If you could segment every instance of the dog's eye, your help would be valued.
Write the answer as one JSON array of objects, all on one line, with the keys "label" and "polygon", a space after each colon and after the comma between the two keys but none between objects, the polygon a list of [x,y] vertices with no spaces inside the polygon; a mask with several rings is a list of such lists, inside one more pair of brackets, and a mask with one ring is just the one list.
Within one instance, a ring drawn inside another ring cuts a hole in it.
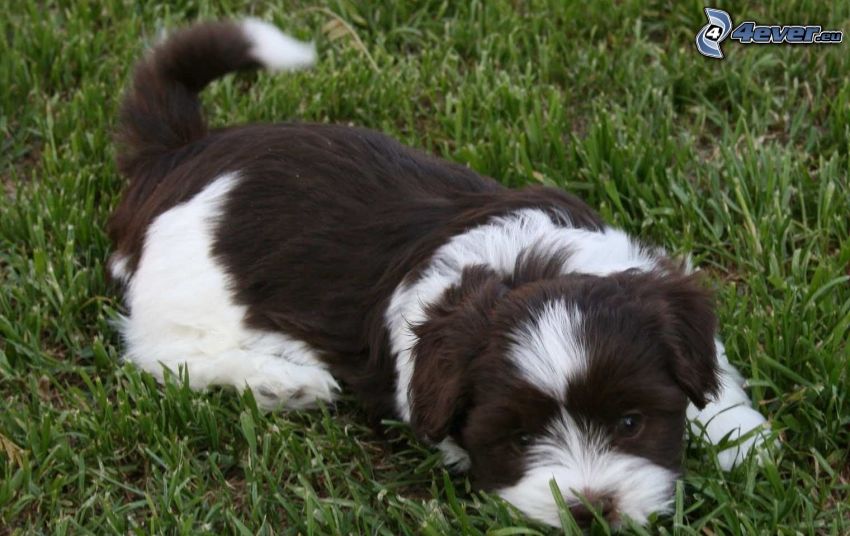
[{"label": "dog's eye", "polygon": [[641,415],[634,413],[636,414],[628,414],[620,418],[617,427],[617,432],[620,437],[629,438],[634,437],[640,433],[643,423]]},{"label": "dog's eye", "polygon": [[524,447],[530,445],[532,440],[532,436],[529,434],[521,434],[516,437],[516,440],[517,444]]}]

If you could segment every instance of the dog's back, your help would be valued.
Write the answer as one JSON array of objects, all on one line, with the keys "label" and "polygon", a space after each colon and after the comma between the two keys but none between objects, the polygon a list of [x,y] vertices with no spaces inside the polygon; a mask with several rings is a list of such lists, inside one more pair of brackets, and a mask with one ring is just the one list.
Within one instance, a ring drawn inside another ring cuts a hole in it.
[{"label": "dog's back", "polygon": [[[323,362],[357,391],[373,399],[378,414],[390,414],[394,364],[387,352],[384,312],[392,292],[454,234],[515,209],[541,206],[559,219],[568,213],[576,225],[599,227],[598,217],[579,200],[560,191],[539,188],[511,191],[463,166],[441,160],[402,145],[379,132],[346,126],[297,123],[254,125],[208,130],[197,94],[213,80],[232,71],[256,68],[293,69],[310,65],[316,56],[311,45],[292,40],[267,23],[252,21],[203,23],[175,33],[137,65],[131,86],[122,104],[118,128],[118,167],[130,182],[108,226],[116,250],[110,262],[112,277],[125,283],[130,314],[125,324],[129,358],[150,368],[188,364],[193,351],[204,364],[230,345],[204,347],[212,338],[220,342],[224,332],[236,342],[271,334],[291,338],[299,355],[301,345],[311,348],[310,364]],[[174,326],[189,326],[202,342],[187,350]],[[216,373],[208,382],[194,369],[197,384],[235,382]]]},{"label": "dog's back", "polygon": [[[132,84],[122,103],[117,134],[119,171],[130,180],[123,197],[110,221],[109,232],[117,250],[112,274],[124,279],[136,271],[148,226],[163,212],[194,197],[212,182],[226,173],[239,173],[239,188],[232,193],[237,205],[227,219],[244,213],[248,221],[228,221],[229,237],[248,249],[258,233],[265,237],[262,249],[268,254],[268,243],[289,242],[306,233],[329,235],[342,231],[348,235],[337,239],[366,250],[362,241],[372,235],[357,236],[352,226],[374,226],[382,216],[401,228],[396,242],[407,244],[469,206],[481,205],[481,198],[469,199],[458,196],[503,190],[497,183],[461,166],[443,161],[404,146],[377,131],[345,126],[303,123],[251,125],[208,130],[197,94],[213,80],[233,71],[258,68],[291,69],[309,66],[316,56],[311,45],[295,41],[267,23],[252,20],[240,22],[215,22],[196,25],[175,33],[136,66]],[[263,256],[259,251],[244,251],[258,263]],[[381,240],[392,250],[393,237],[384,235]],[[356,260],[350,256],[334,264],[350,264]],[[239,236],[244,224],[250,236]]]},{"label": "dog's back", "polygon": [[[718,363],[712,298],[687,268],[609,226],[581,201],[555,188],[507,189],[473,171],[405,147],[377,132],[343,126],[299,124],[256,125],[208,131],[196,92],[228,71],[258,67],[289,69],[312,64],[314,50],[260,21],[202,24],[176,34],[140,62],[120,115],[118,164],[130,183],[109,227],[116,249],[109,266],[113,277],[124,284],[128,314],[122,322],[127,358],[162,380],[165,369],[186,368],[191,387],[226,385],[251,390],[262,408],[300,408],[334,400],[341,380],[377,418],[396,417],[410,423],[417,436],[439,445],[449,463],[469,467],[477,485],[495,491],[535,517],[558,524],[558,505],[549,498],[553,476],[577,519],[593,517],[576,496],[576,489],[607,516],[640,519],[669,506],[687,413],[701,407],[707,419],[747,399],[727,362]],[[758,425],[762,416],[749,410],[738,413]],[[727,424],[711,429],[711,436],[726,437]]]}]

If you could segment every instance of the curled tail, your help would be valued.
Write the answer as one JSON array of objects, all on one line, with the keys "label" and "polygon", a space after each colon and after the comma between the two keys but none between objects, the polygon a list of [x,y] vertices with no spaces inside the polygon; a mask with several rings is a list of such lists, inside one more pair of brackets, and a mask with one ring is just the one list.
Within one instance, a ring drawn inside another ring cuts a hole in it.
[{"label": "curled tail", "polygon": [[254,19],[247,19],[239,22],[213,22],[199,24],[177,32],[153,50],[136,66],[131,85],[121,104],[117,137],[119,170],[126,176],[133,178],[150,174],[161,165],[168,153],[205,136],[207,129],[197,94],[210,82],[232,71],[263,67],[272,70],[287,70],[307,67],[315,63],[316,53],[312,44],[298,41],[284,34],[273,25]]}]

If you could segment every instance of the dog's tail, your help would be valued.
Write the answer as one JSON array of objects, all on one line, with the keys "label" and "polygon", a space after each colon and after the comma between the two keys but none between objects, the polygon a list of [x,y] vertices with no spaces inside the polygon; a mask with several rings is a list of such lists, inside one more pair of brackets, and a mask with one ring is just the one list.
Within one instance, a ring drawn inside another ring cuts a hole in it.
[{"label": "dog's tail", "polygon": [[117,137],[119,171],[131,178],[149,174],[171,158],[165,158],[170,152],[205,136],[207,129],[197,94],[210,82],[232,71],[262,67],[273,70],[289,70],[311,66],[316,60],[314,44],[301,42],[284,34],[273,25],[254,19],[247,19],[239,22],[230,21],[202,23],[177,32],[156,47],[136,66],[131,85],[121,104]]}]

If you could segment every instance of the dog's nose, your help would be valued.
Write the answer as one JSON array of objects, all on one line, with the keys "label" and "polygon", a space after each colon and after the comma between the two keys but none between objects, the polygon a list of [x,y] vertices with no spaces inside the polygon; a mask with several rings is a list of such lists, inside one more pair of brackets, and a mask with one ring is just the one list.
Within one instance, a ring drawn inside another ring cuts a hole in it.
[{"label": "dog's nose", "polygon": [[[614,501],[612,497],[608,495],[597,495],[587,494],[585,497],[592,507],[597,512],[604,518],[610,521],[615,513]],[[594,514],[592,510],[587,507],[583,503],[579,503],[570,508],[571,514],[578,525],[585,527],[589,526],[592,522],[594,518]]]}]

